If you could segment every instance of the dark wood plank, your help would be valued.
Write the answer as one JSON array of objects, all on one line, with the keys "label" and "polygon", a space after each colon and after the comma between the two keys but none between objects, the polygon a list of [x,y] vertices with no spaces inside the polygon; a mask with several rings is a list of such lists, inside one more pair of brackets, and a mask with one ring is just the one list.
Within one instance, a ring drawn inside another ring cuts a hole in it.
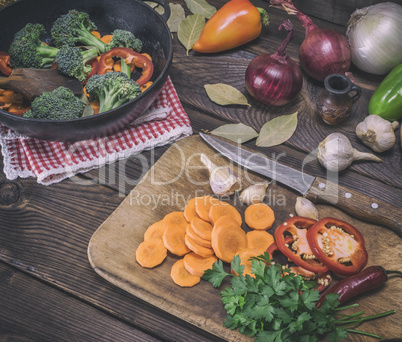
[{"label": "dark wood plank", "polygon": [[102,340],[119,341],[159,341],[159,340],[121,321],[116,318],[73,297],[1,262],[0,263],[0,298],[1,302],[0,315],[0,340],[4,342],[19,341],[98,341]]}]

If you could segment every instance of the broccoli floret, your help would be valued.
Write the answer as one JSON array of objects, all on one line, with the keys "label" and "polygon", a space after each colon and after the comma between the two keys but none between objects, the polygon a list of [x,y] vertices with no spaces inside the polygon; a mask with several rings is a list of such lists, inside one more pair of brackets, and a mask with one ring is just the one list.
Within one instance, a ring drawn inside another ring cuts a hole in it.
[{"label": "broccoli floret", "polygon": [[78,118],[82,115],[84,108],[84,103],[77,97],[74,94],[70,89],[61,86],[50,92],[45,92],[41,95],[33,100],[31,104],[31,108],[23,114],[24,117],[37,119],[50,120],[61,120]]},{"label": "broccoli floret", "polygon": [[44,26],[40,24],[27,23],[21,30],[16,33],[10,46],[9,51],[11,62],[14,68],[37,68],[37,69],[50,67],[54,60],[59,49],[45,45],[40,39],[40,36],[46,32]]},{"label": "broccoli floret", "polygon": [[90,20],[89,16],[86,12],[82,12],[75,10],[70,10],[67,14],[63,15],[56,19],[51,29],[51,35],[55,46],[59,48],[65,45],[74,46],[78,43],[89,46],[92,46],[98,49],[101,54],[106,51],[106,44],[92,34],[90,31],[97,29],[96,25]]},{"label": "broccoli floret", "polygon": [[100,106],[99,113],[104,112],[118,107],[128,101],[133,99],[141,93],[141,90],[138,84],[134,81],[128,78],[126,74],[121,72],[108,72],[101,75],[93,75],[88,81],[86,85],[86,91],[90,96],[90,100],[99,100]]},{"label": "broccoli floret", "polygon": [[77,78],[79,81],[83,82],[92,68],[90,65],[85,65],[85,63],[94,58],[98,56],[97,49],[93,48],[86,50],[82,50],[77,47],[71,47],[67,45],[63,45],[60,49],[56,56],[55,60],[57,65],[58,70],[63,74],[69,76]]},{"label": "broccoli floret", "polygon": [[134,34],[129,31],[125,30],[117,29],[113,31],[112,35],[112,39],[110,43],[106,44],[107,50],[109,50],[116,47],[124,47],[129,48],[139,53],[141,52],[143,45],[142,41],[134,36]]}]

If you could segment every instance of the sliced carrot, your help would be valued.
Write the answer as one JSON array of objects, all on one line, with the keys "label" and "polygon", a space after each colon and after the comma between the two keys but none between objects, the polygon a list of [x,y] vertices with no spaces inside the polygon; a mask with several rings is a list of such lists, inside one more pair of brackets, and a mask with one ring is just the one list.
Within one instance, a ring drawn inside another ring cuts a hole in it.
[{"label": "sliced carrot", "polygon": [[273,243],[274,243],[274,238],[271,234],[264,230],[252,230],[254,231],[250,231],[246,234],[247,238],[247,247],[250,249],[258,249],[262,252],[260,254],[267,250],[268,247]]},{"label": "sliced carrot", "polygon": [[[244,248],[239,250],[235,255],[239,255],[241,265],[244,265],[245,267],[243,271],[243,275],[247,274],[254,278],[255,278],[255,275],[251,272],[252,260],[250,260],[250,258],[258,256],[261,254],[259,249],[254,249]],[[236,273],[231,267],[231,273],[237,275],[238,275],[237,271]]]},{"label": "sliced carrot", "polygon": [[14,99],[14,95],[15,95],[14,91],[10,90],[4,90],[1,95],[0,98],[0,102],[3,103],[12,103]]},{"label": "sliced carrot", "polygon": [[209,196],[203,196],[201,197],[196,197],[195,200],[195,209],[199,217],[205,221],[209,221],[209,211],[211,207],[212,204],[216,204],[220,202],[219,200],[213,197]]},{"label": "sliced carrot", "polygon": [[105,35],[101,37],[100,40],[106,44],[111,42],[111,41],[113,37],[113,35]]},{"label": "sliced carrot", "polygon": [[171,271],[171,277],[174,282],[178,285],[182,287],[191,287],[199,283],[201,279],[199,276],[195,276],[189,273],[186,268],[185,268],[183,259],[180,259],[172,266]]},{"label": "sliced carrot", "polygon": [[163,243],[162,239],[156,238],[152,238],[141,243],[138,247],[136,251],[136,260],[142,267],[147,268],[152,268],[162,263],[165,258],[166,258],[167,254],[167,250]]},{"label": "sliced carrot", "polygon": [[162,239],[165,246],[171,253],[180,256],[182,256],[192,251],[187,247],[185,242],[186,230],[186,226],[183,226],[172,223],[168,224],[164,223],[165,227],[165,231]]},{"label": "sliced carrot", "polygon": [[211,205],[209,212],[209,221],[213,224],[215,224],[218,219],[223,216],[232,216],[236,219],[240,226],[242,224],[242,220],[241,215],[237,209],[233,206],[228,203],[220,201],[218,203]]},{"label": "sliced carrot", "polygon": [[144,240],[147,240],[151,238],[158,238],[162,239],[165,231],[166,230],[166,226],[163,222],[163,220],[161,220],[154,223],[148,227],[144,234]]},{"label": "sliced carrot", "polygon": [[211,269],[214,262],[218,260],[215,255],[208,257],[204,257],[197,254],[193,252],[189,253],[190,254],[185,255],[183,259],[184,265],[187,271],[191,274],[197,276],[202,277],[204,273],[207,269]]},{"label": "sliced carrot", "polygon": [[204,257],[208,257],[214,255],[214,250],[211,248],[204,247],[200,245],[197,243],[186,234],[185,237],[185,243],[190,250],[199,255]]},{"label": "sliced carrot", "polygon": [[188,224],[186,231],[186,233],[189,237],[192,240],[196,243],[203,247],[210,248],[212,248],[210,239],[209,241],[200,237],[193,231],[191,224]]},{"label": "sliced carrot", "polygon": [[100,106],[100,102],[98,101],[91,101],[90,104],[94,112],[94,114],[99,114]]},{"label": "sliced carrot", "polygon": [[244,214],[245,216],[245,221],[249,228],[259,230],[266,230],[272,227],[275,220],[275,216],[273,211],[267,204],[263,203],[255,203],[257,204],[252,204],[247,207]]},{"label": "sliced carrot", "polygon": [[191,226],[195,234],[196,234],[203,239],[211,241],[211,235],[213,227],[211,224],[199,218],[194,218],[191,222]]},{"label": "sliced carrot", "polygon": [[188,223],[191,223],[192,219],[196,218],[200,218],[199,217],[195,209],[195,204],[196,198],[191,198],[187,203],[184,210],[184,216]]},{"label": "sliced carrot", "polygon": [[212,231],[211,237],[211,241],[212,247],[217,257],[223,261],[230,263],[238,251],[242,248],[247,248],[247,240],[246,233],[241,228],[236,220],[230,216],[222,216],[216,223]]},{"label": "sliced carrot", "polygon": [[121,60],[117,60],[114,64],[113,69],[115,70],[113,71],[120,72],[121,72]]},{"label": "sliced carrot", "polygon": [[163,221],[166,225],[168,225],[172,224],[181,226],[185,228],[186,228],[188,223],[187,222],[182,211],[174,211],[176,212],[172,212],[164,216]]},{"label": "sliced carrot", "polygon": [[140,87],[142,92],[143,92],[149,88],[153,83],[152,81],[149,81],[147,82],[141,86]]},{"label": "sliced carrot", "polygon": [[100,33],[98,31],[94,30],[90,32],[92,33],[91,34],[100,39],[101,37]]}]

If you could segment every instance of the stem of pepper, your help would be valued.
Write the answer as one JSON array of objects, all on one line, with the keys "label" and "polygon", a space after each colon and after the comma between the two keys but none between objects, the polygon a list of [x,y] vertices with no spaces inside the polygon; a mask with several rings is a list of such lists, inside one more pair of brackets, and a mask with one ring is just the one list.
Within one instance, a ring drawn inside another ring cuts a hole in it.
[{"label": "stem of pepper", "polygon": [[256,7],[260,14],[262,22],[263,25],[265,26],[269,25],[269,16],[266,10],[262,8],[258,7]]}]

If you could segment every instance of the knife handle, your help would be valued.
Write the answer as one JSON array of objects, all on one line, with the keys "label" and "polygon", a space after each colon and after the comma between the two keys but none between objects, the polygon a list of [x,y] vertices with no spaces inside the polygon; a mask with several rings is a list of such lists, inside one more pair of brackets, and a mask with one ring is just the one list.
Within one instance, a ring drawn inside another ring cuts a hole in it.
[{"label": "knife handle", "polygon": [[319,177],[317,177],[305,197],[316,203],[322,203],[334,205],[353,216],[365,221],[381,225],[393,230],[398,236],[402,236],[402,209],[391,205],[382,201],[363,194],[357,191],[346,188],[340,185]]}]

